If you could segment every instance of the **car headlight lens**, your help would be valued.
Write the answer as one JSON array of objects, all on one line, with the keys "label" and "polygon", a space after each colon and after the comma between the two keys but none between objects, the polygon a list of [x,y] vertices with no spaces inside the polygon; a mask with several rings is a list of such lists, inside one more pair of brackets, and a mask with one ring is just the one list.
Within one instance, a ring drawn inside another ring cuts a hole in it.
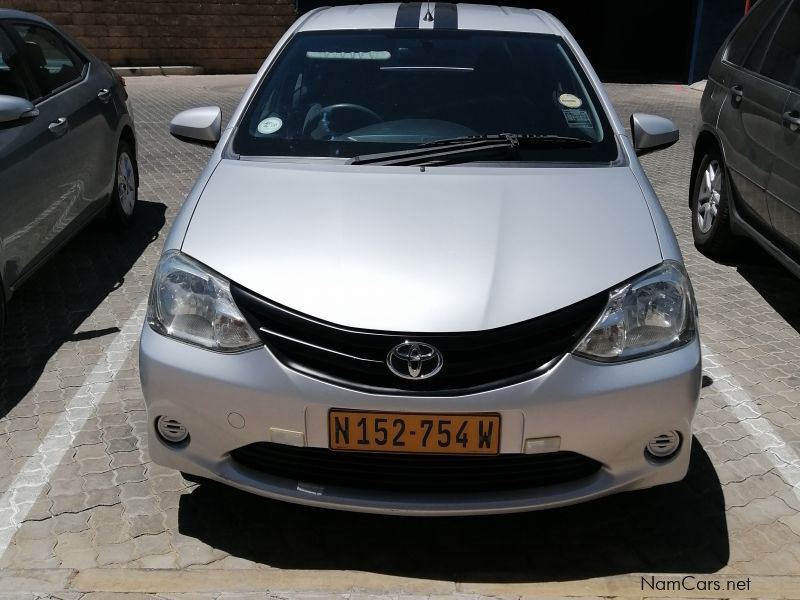
[{"label": "car headlight lens", "polygon": [[684,344],[694,338],[696,309],[688,276],[680,263],[672,261],[666,261],[656,268],[640,276],[610,293],[608,302],[601,317],[589,333],[575,349],[574,354],[601,361],[617,361],[635,358],[664,351]]},{"label": "car headlight lens", "polygon": [[262,345],[258,336],[242,315],[231,296],[228,281],[201,264],[176,251],[169,251],[162,257],[155,275],[149,301],[147,318],[150,327],[161,334],[216,351],[234,352]]}]

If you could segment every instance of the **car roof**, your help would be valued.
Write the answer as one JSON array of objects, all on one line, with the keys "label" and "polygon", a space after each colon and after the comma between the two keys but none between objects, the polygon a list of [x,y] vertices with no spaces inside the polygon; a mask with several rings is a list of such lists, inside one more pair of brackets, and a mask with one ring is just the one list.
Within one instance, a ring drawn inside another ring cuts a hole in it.
[{"label": "car roof", "polygon": [[[312,12],[299,27],[298,31],[350,30],[367,29],[416,29],[445,28],[467,30],[522,32],[560,35],[555,19],[544,11],[499,6],[472,4],[456,4],[437,2],[407,2],[325,7]],[[434,18],[432,22],[424,19],[428,6]],[[436,17],[437,9],[441,15],[438,21]]]},{"label": "car roof", "polygon": [[22,11],[10,9],[0,9],[0,20],[7,19],[23,19],[33,21],[47,25],[51,25],[46,19],[34,14]]}]

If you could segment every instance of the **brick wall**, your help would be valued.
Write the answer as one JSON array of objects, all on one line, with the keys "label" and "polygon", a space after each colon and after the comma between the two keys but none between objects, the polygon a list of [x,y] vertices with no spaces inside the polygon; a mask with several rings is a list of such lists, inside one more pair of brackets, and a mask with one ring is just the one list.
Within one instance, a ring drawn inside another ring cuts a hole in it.
[{"label": "brick wall", "polygon": [[0,0],[0,6],[28,11],[44,17],[66,30],[99,57],[114,66],[154,66],[185,65],[200,66],[210,73],[254,72],[295,17],[294,0],[219,0],[213,1],[113,0]]}]

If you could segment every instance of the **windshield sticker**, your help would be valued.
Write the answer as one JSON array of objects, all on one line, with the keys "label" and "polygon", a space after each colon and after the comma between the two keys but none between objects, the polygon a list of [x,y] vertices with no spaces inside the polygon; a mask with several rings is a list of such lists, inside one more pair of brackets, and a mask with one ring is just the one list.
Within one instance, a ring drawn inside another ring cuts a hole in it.
[{"label": "windshield sticker", "polygon": [[562,109],[568,127],[573,128],[593,128],[593,125],[587,111],[580,109]]},{"label": "windshield sticker", "polygon": [[572,94],[565,93],[558,96],[558,102],[563,106],[570,109],[579,109],[582,105],[582,100],[578,97]]},{"label": "windshield sticker", "polygon": [[257,129],[259,133],[264,134],[271,134],[276,132],[282,128],[283,122],[280,118],[276,117],[269,117],[269,118],[262,120],[258,125]]},{"label": "windshield sticker", "polygon": [[312,51],[308,51],[305,56],[310,59],[345,60],[389,60],[392,54],[388,51],[345,52]]}]

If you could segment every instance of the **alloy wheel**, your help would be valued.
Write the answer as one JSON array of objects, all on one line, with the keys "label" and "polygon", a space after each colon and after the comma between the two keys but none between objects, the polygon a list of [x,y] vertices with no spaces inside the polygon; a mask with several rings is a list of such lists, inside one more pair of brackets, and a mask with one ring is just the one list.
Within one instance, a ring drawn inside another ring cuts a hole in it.
[{"label": "alloy wheel", "polygon": [[136,185],[135,172],[132,161],[127,152],[123,152],[119,155],[117,170],[117,191],[121,210],[126,216],[130,216],[133,212],[136,199]]},{"label": "alloy wheel", "polygon": [[698,192],[697,207],[697,223],[699,228],[702,233],[708,233],[711,229],[716,219],[719,209],[723,177],[722,169],[720,163],[715,160],[711,160],[702,175],[702,181]]}]

